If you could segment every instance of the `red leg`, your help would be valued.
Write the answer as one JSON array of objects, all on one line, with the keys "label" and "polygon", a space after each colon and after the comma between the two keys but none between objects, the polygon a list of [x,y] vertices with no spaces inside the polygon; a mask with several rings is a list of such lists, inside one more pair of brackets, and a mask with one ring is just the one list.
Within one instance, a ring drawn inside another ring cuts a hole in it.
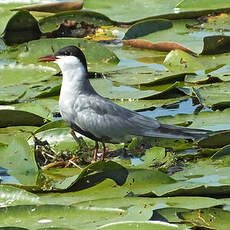
[{"label": "red leg", "polygon": [[93,161],[97,161],[97,155],[99,146],[97,141],[95,141],[95,150],[93,158]]},{"label": "red leg", "polygon": [[103,147],[102,158],[102,162],[105,158],[106,148],[104,143],[102,142]]}]

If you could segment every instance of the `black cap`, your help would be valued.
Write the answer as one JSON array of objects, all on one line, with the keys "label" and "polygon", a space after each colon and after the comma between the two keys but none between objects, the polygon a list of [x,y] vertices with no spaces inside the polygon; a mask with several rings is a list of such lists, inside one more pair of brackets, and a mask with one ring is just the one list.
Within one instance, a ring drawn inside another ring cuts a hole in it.
[{"label": "black cap", "polygon": [[53,55],[58,56],[74,56],[78,58],[85,68],[87,72],[87,64],[86,59],[84,54],[78,47],[74,46],[65,46],[67,47],[62,48]]}]

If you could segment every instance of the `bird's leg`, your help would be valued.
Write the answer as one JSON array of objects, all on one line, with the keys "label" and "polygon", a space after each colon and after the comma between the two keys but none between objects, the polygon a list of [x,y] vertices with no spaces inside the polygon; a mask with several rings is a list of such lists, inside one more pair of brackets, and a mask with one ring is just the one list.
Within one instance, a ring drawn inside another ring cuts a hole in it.
[{"label": "bird's leg", "polygon": [[95,141],[95,150],[93,158],[93,161],[97,161],[97,157],[98,151],[99,146],[97,141]]},{"label": "bird's leg", "polygon": [[70,132],[70,133],[73,137],[74,139],[77,143],[79,147],[79,150],[84,152],[88,151],[88,147],[87,145],[81,136],[79,137],[77,137],[74,130],[72,128]]},{"label": "bird's leg", "polygon": [[71,129],[70,133],[74,139],[78,144],[80,144],[80,140],[79,139],[76,135],[73,129]]},{"label": "bird's leg", "polygon": [[102,158],[101,157],[102,161],[105,159],[106,147],[103,141],[102,143],[103,147]]}]

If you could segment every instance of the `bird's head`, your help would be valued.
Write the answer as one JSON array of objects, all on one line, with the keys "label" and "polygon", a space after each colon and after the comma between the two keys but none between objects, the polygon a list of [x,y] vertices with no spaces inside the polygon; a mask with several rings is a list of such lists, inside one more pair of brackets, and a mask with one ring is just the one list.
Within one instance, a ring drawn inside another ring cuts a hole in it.
[{"label": "bird's head", "polygon": [[63,71],[79,67],[81,68],[81,67],[85,68],[86,73],[87,71],[87,64],[85,56],[81,50],[78,47],[74,46],[67,46],[59,50],[53,54],[47,55],[39,58],[39,61],[42,62],[54,62],[58,64],[62,71]]}]

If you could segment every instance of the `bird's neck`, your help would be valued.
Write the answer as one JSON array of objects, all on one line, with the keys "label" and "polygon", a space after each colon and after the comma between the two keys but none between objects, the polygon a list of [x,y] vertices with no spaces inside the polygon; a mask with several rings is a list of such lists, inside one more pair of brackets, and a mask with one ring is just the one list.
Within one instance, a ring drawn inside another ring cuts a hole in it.
[{"label": "bird's neck", "polygon": [[60,95],[60,100],[64,102],[67,100],[70,100],[75,98],[82,94],[91,94],[95,92],[93,88],[90,83],[89,79],[88,78],[88,74],[85,69],[80,66],[81,67],[75,68],[69,68],[67,71],[66,69],[62,69],[62,71],[63,77],[61,90]]}]

